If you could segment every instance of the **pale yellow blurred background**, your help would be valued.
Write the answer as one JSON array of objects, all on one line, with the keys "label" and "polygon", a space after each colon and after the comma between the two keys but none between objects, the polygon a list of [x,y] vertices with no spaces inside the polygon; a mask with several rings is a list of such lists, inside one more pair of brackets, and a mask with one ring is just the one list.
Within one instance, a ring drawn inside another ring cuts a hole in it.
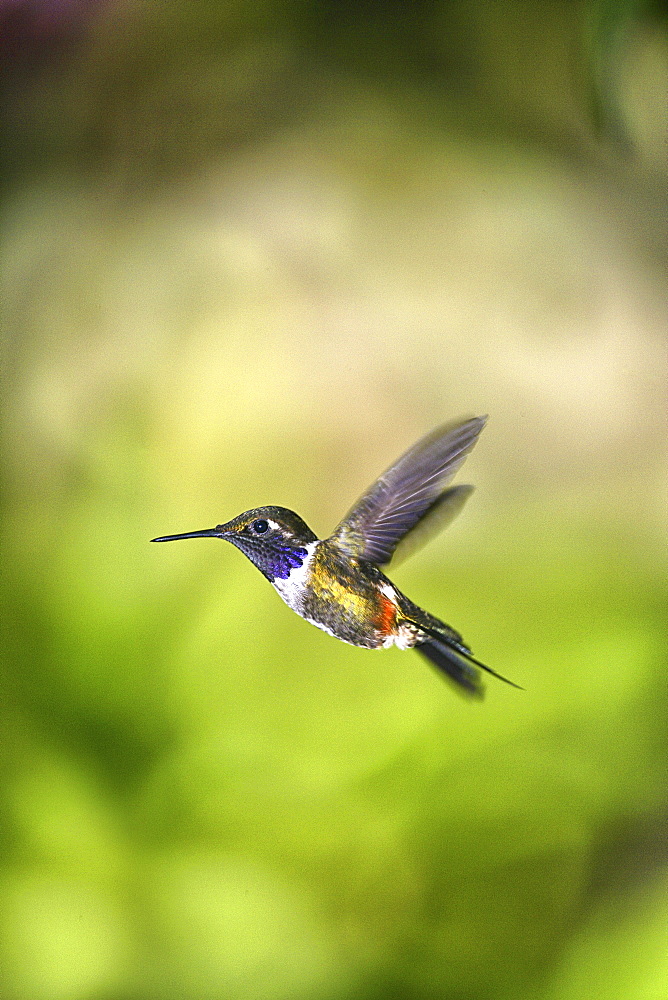
[{"label": "pale yellow blurred background", "polygon": [[[8,1000],[312,1000],[511,1000],[663,1000],[666,994],[666,415],[668,40],[660,6],[647,3],[264,3],[34,2],[0,3],[3,85],[3,661],[0,706],[0,995]],[[414,654],[348,648],[297,619],[238,551],[209,541],[150,547],[154,535],[207,528],[250,507],[274,502],[294,509],[324,536],[378,473],[433,425],[467,413],[490,413],[490,422],[459,478],[478,488],[453,528],[390,575],[412,598],[459,629],[481,659],[526,688],[520,693],[491,680],[482,705],[462,700]]]}]

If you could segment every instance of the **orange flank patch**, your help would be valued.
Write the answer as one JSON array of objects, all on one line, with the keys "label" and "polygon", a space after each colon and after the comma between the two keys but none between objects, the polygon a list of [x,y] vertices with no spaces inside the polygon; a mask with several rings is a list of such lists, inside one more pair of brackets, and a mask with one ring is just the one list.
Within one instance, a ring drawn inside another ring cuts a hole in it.
[{"label": "orange flank patch", "polygon": [[384,595],[381,595],[380,610],[376,618],[374,623],[381,635],[387,636],[395,631],[396,625],[397,607],[395,603]]}]

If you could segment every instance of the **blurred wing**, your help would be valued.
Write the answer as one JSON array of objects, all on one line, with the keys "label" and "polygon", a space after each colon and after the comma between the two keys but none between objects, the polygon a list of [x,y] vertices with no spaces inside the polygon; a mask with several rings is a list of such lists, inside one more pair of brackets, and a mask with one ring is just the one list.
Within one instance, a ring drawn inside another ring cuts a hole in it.
[{"label": "blurred wing", "polygon": [[458,487],[451,491],[445,489],[475,444],[488,418],[478,417],[456,424],[441,426],[415,444],[374,483],[337,527],[331,538],[346,554],[381,565],[388,563],[399,542],[428,514],[430,525],[439,527],[456,515],[471,491],[471,487]]},{"label": "blurred wing", "polygon": [[437,534],[451,523],[458,515],[469,497],[474,492],[474,487],[470,485],[455,485],[447,488],[433,503],[415,526],[406,533],[398,542],[391,559],[393,568],[411,556]]}]

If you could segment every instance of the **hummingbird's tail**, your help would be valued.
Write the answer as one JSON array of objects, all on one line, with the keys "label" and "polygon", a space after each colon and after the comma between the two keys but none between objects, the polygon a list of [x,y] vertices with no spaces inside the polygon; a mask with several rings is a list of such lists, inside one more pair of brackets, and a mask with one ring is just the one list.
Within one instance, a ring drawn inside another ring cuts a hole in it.
[{"label": "hummingbird's tail", "polygon": [[444,643],[428,638],[425,642],[417,644],[414,648],[432,663],[436,668],[444,673],[469,694],[482,699],[484,692],[480,671]]},{"label": "hummingbird's tail", "polygon": [[418,641],[414,648],[470,695],[482,698],[484,693],[480,670],[484,671],[511,686],[522,690],[521,687],[474,658],[468,648],[448,634],[418,622],[412,622],[425,637],[423,641]]}]

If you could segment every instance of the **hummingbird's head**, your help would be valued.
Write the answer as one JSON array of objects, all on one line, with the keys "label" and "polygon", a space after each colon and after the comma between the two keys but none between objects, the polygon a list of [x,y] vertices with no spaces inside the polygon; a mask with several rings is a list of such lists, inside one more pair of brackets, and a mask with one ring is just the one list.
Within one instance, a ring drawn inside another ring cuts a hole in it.
[{"label": "hummingbird's head", "polygon": [[308,554],[307,545],[318,538],[298,515],[289,509],[275,506],[265,506],[244,512],[228,522],[209,529],[153,539],[153,541],[166,541],[197,537],[216,537],[230,542],[242,551],[259,570],[272,582],[276,579],[287,579],[291,571],[302,564]]}]

